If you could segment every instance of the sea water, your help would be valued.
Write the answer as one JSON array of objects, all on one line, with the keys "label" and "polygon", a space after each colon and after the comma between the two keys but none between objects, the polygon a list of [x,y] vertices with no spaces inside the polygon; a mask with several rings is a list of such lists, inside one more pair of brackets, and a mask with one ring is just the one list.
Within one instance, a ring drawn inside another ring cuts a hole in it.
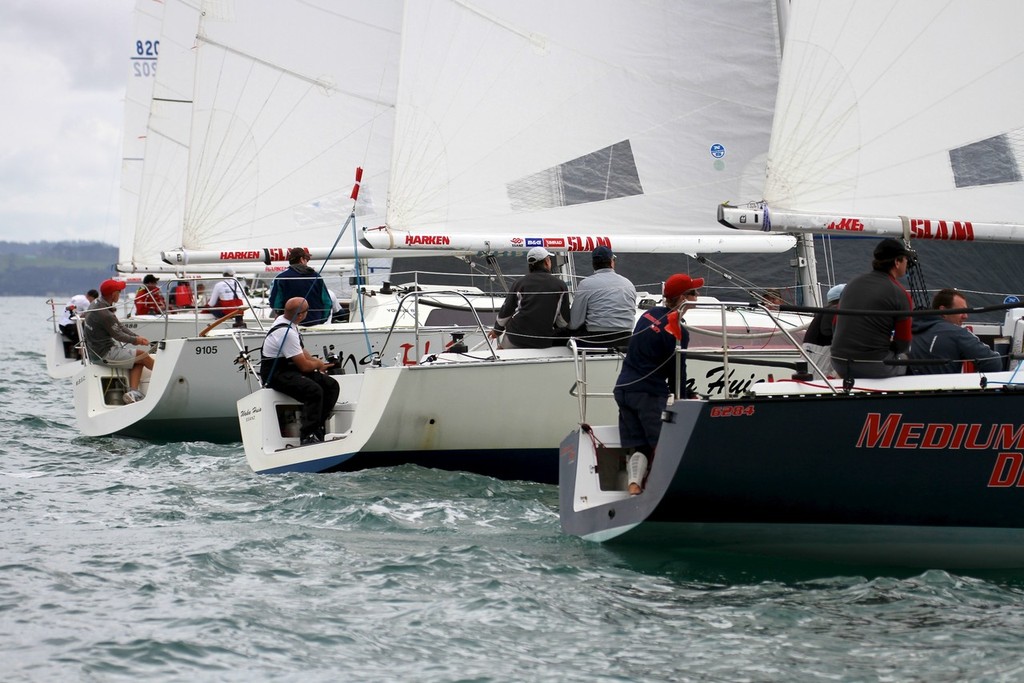
[{"label": "sea water", "polygon": [[70,383],[47,378],[43,348],[52,330],[42,298],[0,298],[6,334],[0,346],[0,491],[0,681],[1016,681],[1024,679],[1024,572],[992,576],[783,563],[683,554],[657,547],[629,553],[565,536],[559,531],[557,487],[409,467],[346,474],[257,476],[248,469],[240,444],[217,445],[192,441],[158,445],[130,438],[84,438],[75,431]]}]

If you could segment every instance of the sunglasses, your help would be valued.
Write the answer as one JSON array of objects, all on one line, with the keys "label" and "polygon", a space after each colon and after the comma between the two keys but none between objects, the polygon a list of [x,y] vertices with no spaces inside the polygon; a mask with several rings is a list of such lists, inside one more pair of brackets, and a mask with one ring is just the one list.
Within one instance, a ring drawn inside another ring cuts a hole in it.
[{"label": "sunglasses", "polygon": [[698,290],[694,289],[693,290],[689,290],[684,293],[684,296],[689,297],[697,297],[699,293]]}]

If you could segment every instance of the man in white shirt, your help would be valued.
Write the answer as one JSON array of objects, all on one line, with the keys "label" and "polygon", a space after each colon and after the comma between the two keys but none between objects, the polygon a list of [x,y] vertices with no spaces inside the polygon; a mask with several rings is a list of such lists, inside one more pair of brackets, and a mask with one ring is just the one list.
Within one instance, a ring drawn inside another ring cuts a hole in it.
[{"label": "man in white shirt", "polygon": [[286,302],[283,314],[275,320],[264,341],[262,349],[260,373],[264,386],[281,392],[303,403],[300,436],[300,446],[323,443],[325,436],[325,422],[329,418],[340,393],[340,387],[335,379],[325,373],[333,365],[311,355],[304,349],[298,327],[308,314],[309,304],[303,297],[293,297]]},{"label": "man in white shirt", "polygon": [[75,344],[79,344],[80,339],[75,318],[81,317],[88,309],[92,302],[99,297],[99,293],[96,289],[91,289],[85,294],[74,295],[65,307],[58,324],[58,328],[65,337]]}]

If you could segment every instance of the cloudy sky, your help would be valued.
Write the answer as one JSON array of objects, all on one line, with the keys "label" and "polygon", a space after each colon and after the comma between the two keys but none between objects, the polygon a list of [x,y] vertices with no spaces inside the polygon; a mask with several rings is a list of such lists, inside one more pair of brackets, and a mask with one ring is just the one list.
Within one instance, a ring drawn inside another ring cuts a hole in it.
[{"label": "cloudy sky", "polygon": [[118,198],[124,93],[129,69],[134,0],[4,0],[0,5],[0,85],[6,95],[0,101],[0,240],[25,242],[73,239],[97,240],[116,245],[118,229]]}]

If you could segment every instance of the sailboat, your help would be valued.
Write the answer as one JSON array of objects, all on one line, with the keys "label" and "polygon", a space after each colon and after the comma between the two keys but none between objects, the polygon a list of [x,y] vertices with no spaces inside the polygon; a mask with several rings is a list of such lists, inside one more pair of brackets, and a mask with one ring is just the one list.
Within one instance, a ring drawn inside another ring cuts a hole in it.
[{"label": "sailboat", "polygon": [[[503,2],[407,2],[402,23],[400,76],[395,103],[396,124],[385,220],[361,230],[365,246],[405,253],[427,249],[525,257],[528,248],[541,245],[557,255],[567,278],[574,274],[572,256],[603,244],[620,253],[782,253],[793,250],[793,237],[742,235],[717,225],[699,208],[706,203],[751,192],[764,170],[778,62],[775,4],[770,2],[673,3]],[[503,350],[486,346],[430,355],[414,365],[371,365],[361,377],[340,377],[341,394],[326,443],[300,448],[284,427],[297,402],[272,390],[261,390],[237,402],[246,459],[256,472],[325,471],[411,463],[535,481],[556,481],[558,441],[577,419],[576,358],[569,347]],[[765,341],[776,330],[765,312],[740,304],[698,322],[720,333],[769,332],[758,341],[736,344],[764,346],[771,363],[737,371],[748,384],[783,371],[794,356]],[[610,391],[621,362],[619,354],[607,353],[587,360],[589,384]],[[700,391],[722,389],[723,362],[708,361],[694,374]],[[592,407],[604,419],[612,419],[615,405],[605,397]],[[641,296],[649,304],[661,296],[657,291]],[[787,321],[798,329],[799,315]]]},{"label": "sailboat", "polygon": [[[949,568],[1024,568],[1024,395],[1020,361],[1024,336],[1024,309],[1010,299],[1004,321],[993,332],[1009,350],[1005,371],[896,377],[882,380],[788,380],[756,385],[734,400],[677,400],[664,414],[664,428],[643,494],[631,497],[616,480],[621,451],[615,427],[580,428],[562,442],[560,461],[560,513],[563,531],[591,540],[629,543],[672,542],[682,547],[846,562]],[[740,207],[719,207],[719,218],[730,227],[787,233],[847,233],[949,242],[949,249],[969,249],[974,241],[1020,242],[1023,234],[1015,206],[1024,189],[1024,102],[1014,84],[1024,80],[1024,57],[1015,34],[1024,10],[1015,2],[972,3],[901,0],[882,9],[851,1],[802,2],[794,7],[786,41],[762,202]],[[772,437],[782,427],[786,438]]]},{"label": "sailboat", "polygon": [[[320,259],[391,257],[339,239],[348,216],[376,224],[381,201],[374,188],[387,180],[392,135],[400,2],[340,3],[326,8],[295,0],[231,7],[188,0],[166,0],[160,36],[161,60],[150,106],[136,219],[125,228],[131,236],[125,269],[143,268],[154,262],[176,272],[198,270],[205,255],[208,269],[281,266],[291,246],[307,246]],[[185,337],[155,336],[153,372],[142,373],[143,400],[123,406],[124,372],[89,362],[73,377],[76,416],[80,432],[89,435],[125,434],[151,438],[238,440],[234,402],[254,388],[234,360],[257,355],[267,325],[258,318],[241,331],[225,326]],[[398,306],[396,289],[385,282],[373,287],[365,279],[353,290],[350,322],[317,326],[305,332],[309,348],[338,356],[348,372],[360,372],[386,337],[419,353],[444,348],[459,325],[440,303],[477,295],[480,307],[491,308],[490,297],[471,285],[446,287],[414,310]],[[359,163],[372,170],[356,175]]]}]

